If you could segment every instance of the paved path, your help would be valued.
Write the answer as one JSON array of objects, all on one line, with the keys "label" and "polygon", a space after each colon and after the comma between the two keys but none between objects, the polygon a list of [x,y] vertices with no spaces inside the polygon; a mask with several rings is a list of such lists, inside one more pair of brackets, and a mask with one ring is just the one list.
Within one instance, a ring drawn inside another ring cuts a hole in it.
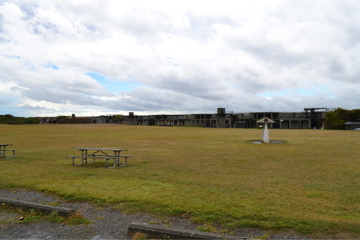
[{"label": "paved path", "polygon": [[[77,213],[91,221],[93,223],[80,225],[71,225],[54,223],[46,221],[39,221],[25,224],[19,223],[19,213],[4,211],[0,211],[0,239],[91,239],[95,240],[106,239],[133,239],[128,233],[129,226],[137,227],[145,229],[150,226],[151,231],[161,231],[169,230],[168,233],[175,229],[176,234],[182,231],[186,234],[193,234],[196,229],[201,226],[193,223],[184,218],[156,218],[142,213],[134,214],[125,214],[113,209],[105,207],[97,207],[85,202],[67,202],[58,198],[42,193],[32,191],[18,190],[10,190],[0,189],[0,199],[9,199],[17,201],[21,201],[44,205],[55,205],[63,208],[74,209]],[[234,239],[247,239],[261,237],[266,235],[265,231],[253,229],[239,229],[234,232]],[[306,237],[290,234],[270,234],[267,239],[308,239]],[[163,229],[170,226],[174,229]],[[152,223],[145,225],[142,223]]]}]

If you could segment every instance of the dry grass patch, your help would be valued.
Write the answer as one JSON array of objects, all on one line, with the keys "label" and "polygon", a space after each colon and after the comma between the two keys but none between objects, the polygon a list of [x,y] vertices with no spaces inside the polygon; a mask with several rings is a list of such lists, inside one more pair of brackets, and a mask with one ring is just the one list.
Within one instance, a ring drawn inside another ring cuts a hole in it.
[{"label": "dry grass patch", "polygon": [[[218,223],[230,229],[241,227],[258,227],[272,229],[294,229],[302,233],[351,234],[360,237],[360,188],[358,181],[360,176],[359,157],[359,131],[285,130],[270,130],[270,139],[286,141],[286,144],[252,144],[250,140],[261,139],[261,131],[256,129],[220,129],[184,127],[161,127],[89,124],[85,125],[26,125],[20,126],[0,125],[2,142],[11,144],[20,151],[15,159],[0,159],[1,174],[0,178],[2,187],[12,186],[52,192],[73,199],[118,203],[121,208],[153,212],[151,213],[177,215],[188,213],[194,221],[205,223]],[[66,156],[77,154],[77,147],[94,147],[125,148],[129,150],[127,154],[134,156],[125,168],[106,169],[104,161],[94,165],[74,167]]]}]

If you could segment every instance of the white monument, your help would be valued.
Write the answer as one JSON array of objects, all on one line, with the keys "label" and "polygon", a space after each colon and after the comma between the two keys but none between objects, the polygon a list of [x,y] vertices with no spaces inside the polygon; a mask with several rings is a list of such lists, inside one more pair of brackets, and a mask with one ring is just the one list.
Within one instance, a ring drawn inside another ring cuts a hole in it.
[{"label": "white monument", "polygon": [[259,123],[263,123],[264,127],[263,128],[262,141],[265,143],[269,143],[270,141],[269,136],[268,123],[272,123],[276,122],[266,117],[264,117],[260,119],[256,122]]}]

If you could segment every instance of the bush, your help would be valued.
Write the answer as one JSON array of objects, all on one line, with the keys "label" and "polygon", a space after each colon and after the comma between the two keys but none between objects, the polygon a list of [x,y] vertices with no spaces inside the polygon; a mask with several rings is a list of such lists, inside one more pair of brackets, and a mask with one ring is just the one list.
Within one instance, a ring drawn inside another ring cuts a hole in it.
[{"label": "bush", "polygon": [[359,121],[360,119],[360,109],[347,110],[340,108],[336,109],[336,110],[328,112],[325,117],[325,128],[330,129],[338,129],[342,130],[345,129],[345,123],[348,121]]},{"label": "bush", "polygon": [[37,124],[40,122],[41,118],[37,117],[32,117],[28,118],[22,117],[16,117],[10,114],[6,114],[4,115],[0,115],[0,124]]}]

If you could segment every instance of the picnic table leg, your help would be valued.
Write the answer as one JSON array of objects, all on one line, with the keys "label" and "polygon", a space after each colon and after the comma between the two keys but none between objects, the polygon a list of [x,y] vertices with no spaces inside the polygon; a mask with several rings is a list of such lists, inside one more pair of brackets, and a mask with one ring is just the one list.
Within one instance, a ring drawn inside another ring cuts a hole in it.
[{"label": "picnic table leg", "polygon": [[83,156],[82,160],[84,163],[84,160],[87,165],[87,157],[86,159],[87,154],[87,150],[83,151],[82,152],[82,156]]},{"label": "picnic table leg", "polygon": [[113,157],[114,160],[114,165],[111,167],[108,166],[108,161],[111,159],[113,158],[110,158],[106,158],[106,168],[112,168],[116,167],[117,163],[117,161],[115,157],[114,159]]},{"label": "picnic table leg", "polygon": [[[88,164],[87,159],[87,150],[81,150],[82,152],[82,165],[85,161],[86,164]],[[95,158],[94,161],[95,163]]]},{"label": "picnic table leg", "polygon": [[5,158],[4,152],[5,153],[4,149],[5,151],[5,147],[1,146],[0,147],[0,155],[4,155]]},{"label": "picnic table leg", "polygon": [[125,158],[124,163],[125,164],[119,164],[119,166],[126,166],[127,165],[127,161],[128,157],[126,156],[122,156]]},{"label": "picnic table leg", "polygon": [[72,156],[72,162],[73,166],[79,166],[83,164],[83,159],[81,159],[81,163],[79,164],[75,164],[75,157],[76,159],[75,155],[73,158]]},{"label": "picnic table leg", "polygon": [[[8,157],[6,157],[5,153],[4,153],[4,158],[14,158],[14,155],[15,155],[15,151],[12,151],[13,152],[13,156],[8,156]],[[9,150],[8,150],[9,151]],[[6,152],[6,151],[5,151]]]},{"label": "picnic table leg", "polygon": [[[96,157],[94,156],[89,155],[91,156],[85,156],[85,160],[86,164],[91,164],[95,163]],[[86,160],[89,158],[93,158],[93,162],[91,163],[90,163]]]},{"label": "picnic table leg", "polygon": [[120,166],[120,151],[119,151],[115,153],[116,156],[115,157],[117,165],[118,166]]}]

